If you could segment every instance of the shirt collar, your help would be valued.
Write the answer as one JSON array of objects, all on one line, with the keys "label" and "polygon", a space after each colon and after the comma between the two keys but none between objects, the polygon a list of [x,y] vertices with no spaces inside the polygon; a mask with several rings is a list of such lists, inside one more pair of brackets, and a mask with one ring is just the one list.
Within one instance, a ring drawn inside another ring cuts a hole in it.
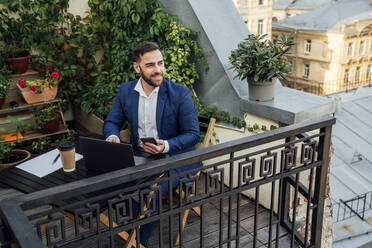
[{"label": "shirt collar", "polygon": [[141,77],[137,82],[137,83],[134,89],[136,91],[142,96],[147,97],[149,97],[154,94],[156,94],[159,92],[159,88],[161,87],[155,87],[155,88],[151,93],[149,96],[146,95],[143,89],[141,82]]}]

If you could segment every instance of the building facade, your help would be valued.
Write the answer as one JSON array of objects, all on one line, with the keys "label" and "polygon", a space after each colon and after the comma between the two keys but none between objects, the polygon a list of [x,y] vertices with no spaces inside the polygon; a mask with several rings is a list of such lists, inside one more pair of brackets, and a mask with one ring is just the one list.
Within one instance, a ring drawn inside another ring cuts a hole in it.
[{"label": "building facade", "polygon": [[232,0],[237,8],[248,28],[251,33],[256,34],[268,34],[267,39],[271,39],[272,12],[273,0]]},{"label": "building facade", "polygon": [[292,16],[296,16],[305,13],[309,12],[330,2],[334,0],[273,0],[272,14],[273,22],[275,22]]},{"label": "building facade", "polygon": [[281,21],[273,25],[273,37],[279,36],[282,32],[293,35],[296,44],[288,58],[292,66],[292,71],[289,77],[289,82],[282,82],[284,85],[308,92],[318,94],[327,94],[371,83],[372,63],[372,7],[369,0],[345,0],[338,2],[333,2],[325,6],[311,12]]}]

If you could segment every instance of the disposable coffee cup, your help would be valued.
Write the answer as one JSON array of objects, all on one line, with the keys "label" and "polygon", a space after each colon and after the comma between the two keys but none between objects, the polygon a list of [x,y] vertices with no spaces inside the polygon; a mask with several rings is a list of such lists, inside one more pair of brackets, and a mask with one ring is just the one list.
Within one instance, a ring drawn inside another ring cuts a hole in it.
[{"label": "disposable coffee cup", "polygon": [[58,148],[62,162],[63,169],[65,172],[69,172],[74,171],[76,166],[75,163],[75,146],[74,142],[68,141],[66,141],[59,144]]}]

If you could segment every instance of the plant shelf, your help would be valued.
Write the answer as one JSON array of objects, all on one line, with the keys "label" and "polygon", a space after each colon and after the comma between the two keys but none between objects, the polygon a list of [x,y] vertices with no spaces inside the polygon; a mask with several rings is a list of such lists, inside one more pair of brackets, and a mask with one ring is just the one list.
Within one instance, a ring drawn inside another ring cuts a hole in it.
[{"label": "plant shelf", "polygon": [[[7,98],[3,106],[0,110],[0,116],[1,116],[13,113],[20,112],[27,110],[35,106],[42,105],[46,103],[44,102],[40,102],[32,104],[27,104],[24,99],[20,96],[17,97]],[[16,109],[10,107],[10,102],[12,101],[16,101],[19,105],[19,107],[15,108]],[[48,102],[58,102],[61,100],[57,98],[50,101]]]},{"label": "plant shelf", "polygon": [[[32,104],[27,104],[21,95],[20,96],[12,97],[6,99],[6,101],[3,106],[0,110],[0,117],[13,116],[17,114],[23,112],[27,114],[19,118],[21,120],[28,120],[33,119],[33,115],[30,109],[35,106],[46,104],[51,102],[56,103],[61,101],[61,99],[54,99],[50,101],[46,102],[40,102]],[[33,128],[29,128],[23,135],[23,139],[20,140],[20,142],[30,141],[36,139],[44,137],[53,136],[64,134],[68,132],[68,127],[65,121],[63,113],[61,109],[60,110],[61,122],[59,126],[57,131],[49,134],[44,134]],[[12,101],[16,101],[20,106],[16,108],[11,108],[9,103]],[[0,122],[0,126],[11,123],[10,120],[4,120]]]},{"label": "plant shelf", "polygon": [[67,126],[61,125],[60,125],[58,130],[56,132],[49,134],[43,134],[39,132],[35,129],[29,131],[24,134],[23,137],[22,141],[27,141],[43,137],[58,135],[67,133],[68,131],[68,130]]},{"label": "plant shelf", "polygon": [[39,72],[34,70],[29,69],[29,71],[28,69],[25,73],[19,74],[14,74],[14,73],[10,76],[12,79],[22,77],[30,76],[34,76],[39,74]]}]

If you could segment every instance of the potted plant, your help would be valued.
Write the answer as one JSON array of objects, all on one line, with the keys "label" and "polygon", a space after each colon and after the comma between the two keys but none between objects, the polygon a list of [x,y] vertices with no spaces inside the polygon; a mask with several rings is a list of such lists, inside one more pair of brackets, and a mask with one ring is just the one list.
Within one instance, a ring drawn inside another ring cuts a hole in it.
[{"label": "potted plant", "polygon": [[2,107],[5,101],[5,99],[10,87],[10,79],[5,75],[1,73],[1,69],[0,71],[0,108]]},{"label": "potted plant", "polygon": [[47,103],[49,104],[38,105],[33,108],[33,112],[34,120],[36,124],[36,129],[38,129],[41,133],[46,134],[53,133],[57,131],[59,127],[60,120],[61,118],[60,107],[58,103]]},{"label": "potted plant", "polygon": [[26,102],[29,104],[51,100],[55,98],[57,94],[58,88],[58,83],[60,79],[59,73],[54,71],[52,73],[49,66],[46,66],[46,78],[42,80],[28,81],[23,80],[19,80],[17,86]]},{"label": "potted plant", "polygon": [[[31,154],[27,150],[19,149],[14,149],[15,145],[20,141],[19,137],[22,137],[22,133],[30,124],[22,120],[18,120],[17,118],[12,117],[8,117],[12,124],[16,125],[16,128],[13,130],[7,131],[3,128],[0,128],[0,132],[4,133],[0,136],[0,170],[15,165],[24,161],[31,157]],[[7,134],[14,137],[13,142],[7,142],[4,134]]]},{"label": "potted plant", "polygon": [[1,24],[0,28],[1,38],[3,42],[1,49],[1,56],[7,58],[10,68],[15,73],[23,73],[27,71],[28,67],[28,61],[30,56],[29,52],[31,47],[32,37],[29,35],[31,31],[30,26],[24,25],[21,20],[10,16],[8,10],[4,5],[0,4],[0,14]]},{"label": "potted plant", "polygon": [[265,101],[272,100],[274,96],[274,88],[275,78],[281,78],[287,80],[286,74],[291,70],[290,65],[284,55],[290,51],[292,45],[294,45],[292,36],[290,34],[287,38],[283,32],[280,39],[273,41],[265,39],[266,35],[256,35],[250,34],[245,40],[238,44],[238,48],[232,51],[229,59],[232,65],[229,69],[234,69],[237,73],[236,77],[242,80],[247,79],[249,88],[249,99],[255,101]]}]

